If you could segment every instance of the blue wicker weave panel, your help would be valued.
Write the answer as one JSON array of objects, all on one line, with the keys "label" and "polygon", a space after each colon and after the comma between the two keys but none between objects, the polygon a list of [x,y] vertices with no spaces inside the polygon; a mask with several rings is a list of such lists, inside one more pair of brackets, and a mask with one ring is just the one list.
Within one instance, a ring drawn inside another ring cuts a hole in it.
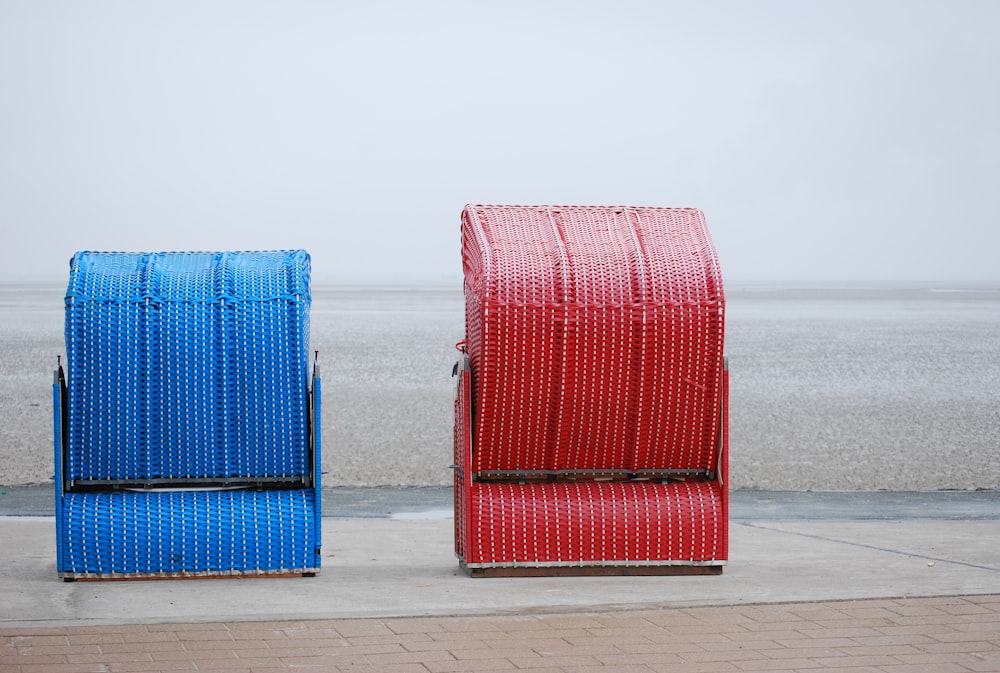
[{"label": "blue wicker weave panel", "polygon": [[308,414],[310,259],[305,250],[243,253],[78,253],[72,258],[66,304],[67,382],[68,395],[67,480],[94,480],[290,478],[308,474]]},{"label": "blue wicker weave panel", "polygon": [[319,532],[315,527],[315,495],[311,489],[255,492],[250,490],[71,493],[65,494],[63,520],[63,571],[72,574],[188,574],[258,572],[303,572],[318,569]]}]

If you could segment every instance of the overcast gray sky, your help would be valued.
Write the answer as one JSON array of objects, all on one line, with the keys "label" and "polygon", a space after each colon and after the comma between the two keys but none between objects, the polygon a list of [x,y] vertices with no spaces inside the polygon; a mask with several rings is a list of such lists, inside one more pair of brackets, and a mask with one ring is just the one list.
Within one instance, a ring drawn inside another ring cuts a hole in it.
[{"label": "overcast gray sky", "polygon": [[999,280],[1000,263],[1000,2],[993,0],[723,0],[263,1],[0,0],[0,275],[63,278],[74,250],[208,250],[306,247],[312,254],[317,278],[459,278],[459,214],[465,203],[602,204],[699,207],[705,211],[728,280]]}]

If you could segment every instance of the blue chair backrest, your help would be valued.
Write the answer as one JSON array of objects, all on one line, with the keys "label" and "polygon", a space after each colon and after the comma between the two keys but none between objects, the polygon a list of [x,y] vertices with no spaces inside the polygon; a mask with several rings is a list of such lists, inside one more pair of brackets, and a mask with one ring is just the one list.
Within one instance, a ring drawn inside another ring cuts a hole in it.
[{"label": "blue chair backrest", "polygon": [[79,252],[72,258],[66,299],[67,395],[66,479],[71,483],[140,482],[150,484],[195,481],[292,481],[310,473],[308,413],[310,258],[304,250],[290,251],[203,253],[129,253]]}]

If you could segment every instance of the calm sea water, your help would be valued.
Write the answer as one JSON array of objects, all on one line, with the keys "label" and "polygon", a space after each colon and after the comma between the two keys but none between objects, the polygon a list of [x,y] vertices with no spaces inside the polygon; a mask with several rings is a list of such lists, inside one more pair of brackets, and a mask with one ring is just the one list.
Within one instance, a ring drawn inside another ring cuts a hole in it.
[{"label": "calm sea water", "polygon": [[[1000,489],[1000,284],[797,285],[731,283],[727,288],[727,343],[731,372],[731,485],[736,488],[815,490],[892,489]],[[312,311],[312,348],[319,350],[324,382],[324,463],[328,485],[442,485],[450,483],[454,344],[463,337],[463,307],[460,283],[410,285],[315,284]],[[62,284],[2,284],[0,293],[0,485],[44,482],[52,475],[51,378],[57,355],[63,353]]]}]

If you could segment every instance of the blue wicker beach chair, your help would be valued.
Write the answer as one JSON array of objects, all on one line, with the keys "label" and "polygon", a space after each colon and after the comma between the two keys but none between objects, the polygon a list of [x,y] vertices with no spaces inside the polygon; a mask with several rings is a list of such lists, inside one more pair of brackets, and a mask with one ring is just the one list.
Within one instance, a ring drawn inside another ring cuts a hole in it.
[{"label": "blue wicker beach chair", "polygon": [[54,387],[57,571],[63,579],[237,575],[316,574],[321,566],[320,415],[321,383],[317,365],[309,361],[310,257],[300,251],[201,253],[77,253],[71,260],[65,310],[66,366],[56,368]]}]

